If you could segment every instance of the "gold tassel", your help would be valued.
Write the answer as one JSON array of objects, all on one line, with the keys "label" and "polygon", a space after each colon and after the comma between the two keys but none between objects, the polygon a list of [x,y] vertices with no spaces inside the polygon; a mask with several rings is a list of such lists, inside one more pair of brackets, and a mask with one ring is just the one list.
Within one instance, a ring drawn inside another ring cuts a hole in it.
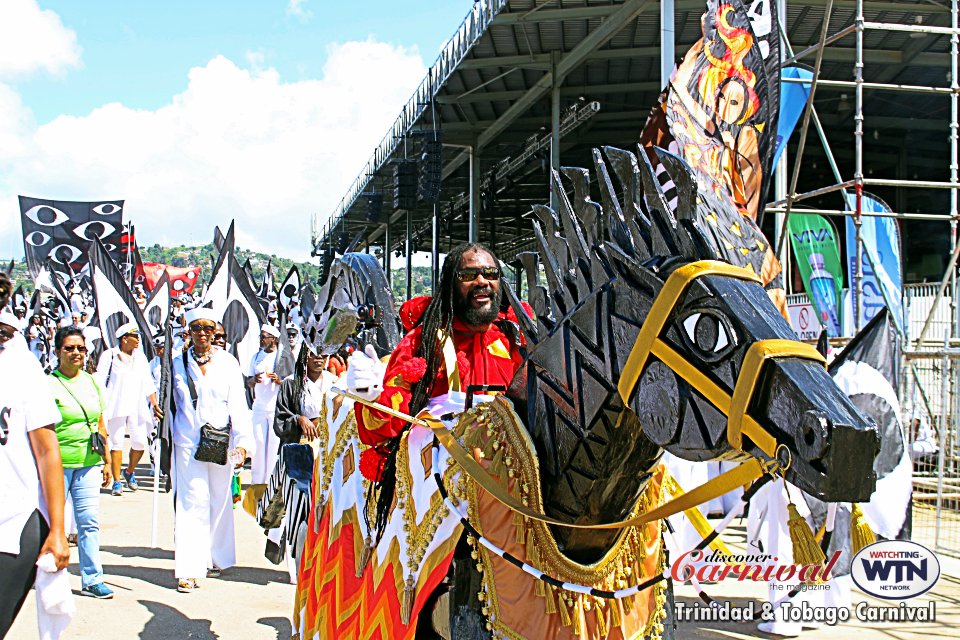
[{"label": "gold tassel", "polygon": [[851,534],[852,552],[855,554],[865,547],[876,542],[876,538],[874,533],[867,522],[863,513],[858,503],[852,503],[851,508],[851,524],[850,528]]},{"label": "gold tassel", "polygon": [[623,607],[623,613],[628,615],[632,612],[633,606],[633,596],[632,596],[621,599],[620,601]]},{"label": "gold tassel", "polygon": [[621,627],[622,623],[621,603],[620,599],[615,599],[611,601],[611,625],[616,628]]},{"label": "gold tassel", "polygon": [[545,613],[549,615],[557,613],[557,608],[554,599],[554,589],[551,585],[546,585],[542,582],[538,580],[538,584],[544,584],[545,588]]},{"label": "gold tassel", "polygon": [[406,585],[404,589],[401,607],[401,622],[405,625],[409,625],[410,623],[414,601],[415,590],[412,575],[407,577]]},{"label": "gold tassel", "polygon": [[826,558],[820,547],[816,542],[812,531],[804,518],[800,516],[795,505],[791,501],[788,505],[789,520],[788,526],[793,548],[793,560],[795,564],[804,565],[822,565]]},{"label": "gold tassel", "polygon": [[541,597],[545,597],[546,593],[545,584],[542,580],[536,580],[534,584],[534,589],[535,595]]},{"label": "gold tassel", "polygon": [[572,611],[573,623],[573,632],[575,636],[580,636],[582,632],[582,626],[583,612],[582,597],[578,596],[575,600],[575,603]]},{"label": "gold tassel", "polygon": [[363,549],[362,549],[359,562],[356,568],[356,577],[358,578],[362,577],[364,571],[372,556],[373,550],[373,545],[370,536],[368,535],[365,540]]},{"label": "gold tassel", "polygon": [[606,619],[605,603],[603,599],[597,598],[596,599],[595,607],[597,623],[597,631],[600,637],[606,637],[608,634],[607,620]]},{"label": "gold tassel", "polygon": [[461,417],[451,432],[459,439],[462,439],[468,426],[474,423],[474,417],[468,414]]},{"label": "gold tassel", "polygon": [[564,591],[558,591],[557,596],[557,606],[561,621],[562,626],[571,626],[572,622],[571,616],[566,601]]},{"label": "gold tassel", "polygon": [[505,448],[501,446],[500,448],[495,451],[492,455],[491,463],[489,469],[492,474],[497,476],[503,484],[506,484],[507,473],[503,462],[504,458],[504,452]]},{"label": "gold tassel", "polygon": [[512,520],[515,527],[515,542],[524,546],[526,539],[526,524],[524,516],[518,512],[514,512]]},{"label": "gold tassel", "polygon": [[496,452],[494,448],[494,444],[499,442],[495,434],[494,436],[488,438],[486,442],[483,447],[484,459],[491,460],[494,456]]}]

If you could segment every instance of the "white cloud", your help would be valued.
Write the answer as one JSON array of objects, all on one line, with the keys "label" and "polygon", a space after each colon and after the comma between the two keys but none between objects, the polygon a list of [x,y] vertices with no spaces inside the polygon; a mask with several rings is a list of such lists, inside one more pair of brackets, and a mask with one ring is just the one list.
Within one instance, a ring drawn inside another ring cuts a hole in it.
[{"label": "white cloud", "polygon": [[[231,218],[236,218],[239,246],[302,259],[309,253],[311,213],[332,211],[427,70],[417,51],[368,40],[330,46],[322,77],[318,80],[284,83],[275,69],[245,69],[221,55],[190,71],[188,88],[156,111],[135,110],[118,103],[106,104],[83,117],[62,116],[38,128],[15,94],[0,87],[0,143],[9,138],[9,146],[0,144],[0,200],[6,211],[17,210],[16,194],[71,200],[126,198],[126,216],[134,221],[143,244],[207,243],[216,224],[225,229]],[[19,246],[19,226],[17,216],[0,216],[0,248]]]},{"label": "white cloud", "polygon": [[81,52],[75,32],[63,26],[58,15],[52,11],[39,9],[36,0],[1,0],[0,5],[0,79],[26,75],[41,70],[55,75],[80,65]]},{"label": "white cloud", "polygon": [[288,0],[287,13],[305,20],[312,17],[312,12],[306,9],[305,6],[308,0]]}]

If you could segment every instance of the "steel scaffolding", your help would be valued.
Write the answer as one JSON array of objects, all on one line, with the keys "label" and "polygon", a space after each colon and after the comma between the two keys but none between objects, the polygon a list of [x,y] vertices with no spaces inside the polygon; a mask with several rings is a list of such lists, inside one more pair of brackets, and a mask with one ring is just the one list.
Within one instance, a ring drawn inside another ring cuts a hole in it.
[{"label": "steel scaffolding", "polygon": [[[869,21],[864,18],[865,0],[856,0],[854,21],[833,33],[828,32],[834,0],[826,0],[820,41],[797,53],[791,47],[783,23],[780,27],[786,55],[784,66],[816,55],[816,60],[789,187],[781,198],[767,205],[766,211],[777,216],[777,254],[786,267],[789,261],[785,246],[788,218],[796,203],[837,192],[843,196],[844,209],[805,208],[804,212],[829,216],[852,217],[856,234],[856,261],[852,288],[854,292],[862,291],[863,269],[863,244],[861,229],[863,216],[884,216],[904,220],[925,220],[948,221],[950,226],[950,258],[934,303],[919,335],[909,338],[918,348],[925,338],[934,315],[947,287],[951,287],[951,326],[949,338],[955,339],[958,335],[956,264],[960,250],[957,241],[958,207],[958,93],[960,89],[958,82],[958,0],[950,0],[951,27]],[[864,176],[863,154],[864,140],[864,90],[882,92],[908,92],[920,94],[949,96],[950,106],[949,136],[950,152],[949,181],[868,178]],[[940,36],[950,36],[950,87],[864,81],[864,33],[871,30]],[[843,179],[820,119],[813,105],[818,86],[849,88],[854,89],[854,174],[851,179]],[[949,189],[949,213],[864,212],[862,200],[864,188],[870,186],[890,187],[900,189]],[[822,143],[836,183],[797,194],[797,184],[810,124],[814,126]],[[853,80],[820,79],[820,66],[825,52],[829,46],[851,35],[856,39]],[[856,330],[860,329],[862,295],[854,295]],[[785,78],[785,82],[808,82]]]}]

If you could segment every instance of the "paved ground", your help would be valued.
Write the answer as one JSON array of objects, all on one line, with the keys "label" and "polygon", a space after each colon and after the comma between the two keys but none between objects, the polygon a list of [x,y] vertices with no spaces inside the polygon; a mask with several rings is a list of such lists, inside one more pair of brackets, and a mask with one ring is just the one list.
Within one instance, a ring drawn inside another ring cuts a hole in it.
[{"label": "paved ground", "polygon": [[[140,491],[117,497],[103,494],[101,504],[101,540],[105,579],[116,595],[113,600],[100,601],[77,596],[78,612],[65,635],[65,639],[153,640],[190,638],[209,639],[289,640],[291,635],[290,616],[295,592],[284,569],[273,565],[263,557],[265,537],[252,518],[238,507],[235,512],[237,535],[238,566],[225,572],[220,579],[205,579],[198,591],[188,594],[177,593],[173,571],[173,510],[171,494],[159,493],[158,548],[150,548],[152,501],[152,480],[143,480]],[[37,640],[34,598],[31,594],[9,635],[10,640]],[[80,580],[76,564],[70,566],[75,594],[79,594]],[[74,547],[71,558],[75,564],[78,556]]]},{"label": "paved ground", "polygon": [[[289,620],[295,588],[287,582],[286,572],[266,561],[262,554],[265,538],[252,519],[238,508],[236,514],[239,566],[225,573],[221,579],[205,579],[200,590],[189,595],[176,592],[173,571],[172,501],[169,494],[160,493],[159,548],[149,548],[152,496],[148,479],[139,492],[116,497],[104,495],[102,499],[102,556],[108,584],[117,592],[114,600],[102,601],[78,597],[78,613],[65,637],[80,640],[138,638],[148,640],[198,638],[289,640],[291,633]],[[960,627],[960,561],[942,556],[943,574],[936,588],[926,596],[910,601],[913,606],[932,600],[937,603],[937,622],[929,623],[872,624],[855,621],[836,627],[824,627],[802,633],[811,640],[840,638],[852,633],[866,640],[891,640],[955,638]],[[681,622],[678,638],[710,640],[730,638],[772,638],[757,631],[754,623],[703,623]],[[741,606],[753,600],[759,608],[766,596],[765,585],[728,582],[705,587],[711,596]],[[10,640],[38,640],[32,593],[9,635]],[[743,528],[734,526],[725,538],[732,547],[743,546]],[[676,598],[689,605],[698,600],[690,587],[679,587]],[[868,600],[873,604],[884,604],[855,592],[853,602]],[[72,580],[78,593],[80,582],[74,563]]]}]

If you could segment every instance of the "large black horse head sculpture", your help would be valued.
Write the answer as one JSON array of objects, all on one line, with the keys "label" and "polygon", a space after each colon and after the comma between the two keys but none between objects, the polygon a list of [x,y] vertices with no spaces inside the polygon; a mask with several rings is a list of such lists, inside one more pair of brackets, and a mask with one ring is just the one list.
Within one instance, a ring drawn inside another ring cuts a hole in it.
[{"label": "large black horse head sculpture", "polygon": [[[769,247],[756,225],[741,215],[721,189],[673,155],[657,149],[658,159],[676,186],[676,198],[669,202],[643,150],[638,157],[620,149],[604,148],[620,187],[619,199],[601,153],[593,152],[603,207],[590,200],[588,171],[581,169],[562,170],[572,184],[572,199],[567,197],[559,175],[553,174],[560,211],[538,206],[534,225],[548,287],[537,285],[538,255],[524,254],[530,301],[537,315],[536,325],[522,314],[515,294],[508,292],[529,343],[529,357],[507,392],[524,418],[538,450],[545,503],[552,516],[578,523],[605,522],[627,517],[664,449],[688,460],[734,459],[750,455],[789,463],[786,479],[825,501],[865,500],[875,487],[873,460],[879,447],[876,427],[865,420],[832,380],[814,350],[799,343],[757,279]],[[596,558],[613,542],[616,533],[555,528],[558,542],[571,557],[585,562]]]}]

